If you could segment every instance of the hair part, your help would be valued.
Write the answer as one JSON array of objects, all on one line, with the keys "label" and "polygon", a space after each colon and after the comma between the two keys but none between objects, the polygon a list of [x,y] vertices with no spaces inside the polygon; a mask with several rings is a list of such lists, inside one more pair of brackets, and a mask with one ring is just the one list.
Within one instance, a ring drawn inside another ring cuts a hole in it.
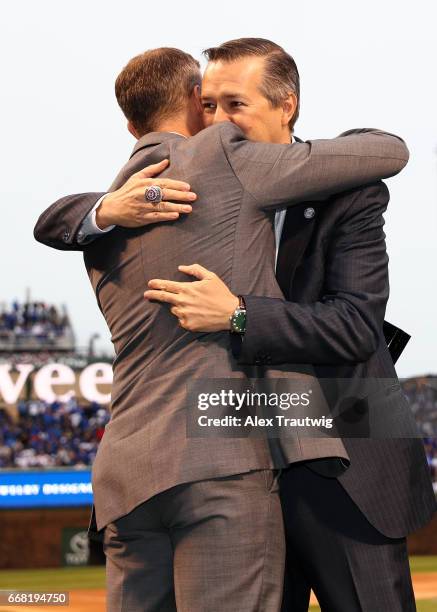
[{"label": "hair part", "polygon": [[201,85],[200,63],[190,55],[178,49],[162,47],[157,49],[149,50],[131,59],[118,76],[115,83],[115,93],[118,103],[124,114],[140,135],[156,130],[160,122],[183,111],[188,99],[196,85]]},{"label": "hair part", "polygon": [[300,82],[299,73],[294,59],[281,47],[272,41],[261,38],[241,38],[226,42],[219,46],[206,49],[203,53],[209,62],[221,61],[226,62],[231,62],[252,56],[265,58],[264,72],[260,90],[262,94],[275,108],[281,105],[291,92],[295,94],[297,101],[296,109],[289,123],[291,132],[298,118],[300,102]]}]

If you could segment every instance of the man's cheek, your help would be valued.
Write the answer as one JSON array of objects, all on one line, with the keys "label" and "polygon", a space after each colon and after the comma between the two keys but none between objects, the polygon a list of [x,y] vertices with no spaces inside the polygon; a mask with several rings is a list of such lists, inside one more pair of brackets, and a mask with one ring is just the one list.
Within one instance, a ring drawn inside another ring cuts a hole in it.
[{"label": "man's cheek", "polygon": [[260,140],[258,137],[258,132],[257,127],[254,122],[250,120],[246,117],[241,116],[234,117],[233,121],[243,132],[247,139],[252,140]]},{"label": "man's cheek", "polygon": [[214,114],[212,113],[203,113],[203,119],[204,127],[207,127],[212,125],[214,120]]}]

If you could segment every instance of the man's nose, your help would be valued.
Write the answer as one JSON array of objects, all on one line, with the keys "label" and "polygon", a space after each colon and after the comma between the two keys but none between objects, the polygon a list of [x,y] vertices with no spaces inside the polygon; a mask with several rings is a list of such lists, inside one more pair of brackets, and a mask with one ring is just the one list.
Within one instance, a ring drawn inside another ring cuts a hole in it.
[{"label": "man's nose", "polygon": [[228,114],[222,107],[218,106],[217,105],[216,111],[214,115],[214,123],[216,123],[226,121],[230,121],[229,115]]}]

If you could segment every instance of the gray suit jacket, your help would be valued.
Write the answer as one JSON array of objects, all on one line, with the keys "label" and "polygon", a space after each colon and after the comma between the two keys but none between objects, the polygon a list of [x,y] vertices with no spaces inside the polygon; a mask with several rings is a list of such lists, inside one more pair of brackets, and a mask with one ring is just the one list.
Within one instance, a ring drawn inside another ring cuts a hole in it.
[{"label": "gray suit jacket", "polygon": [[[99,447],[93,469],[94,502],[98,529],[132,510],[135,506],[162,491],[181,483],[244,472],[254,469],[285,466],[292,462],[330,456],[349,458],[341,439],[297,437],[278,440],[272,454],[272,442],[261,438],[196,438],[187,436],[187,385],[194,379],[275,377],[296,378],[296,367],[286,365],[271,369],[239,365],[230,350],[228,333],[193,334],[180,328],[166,306],[144,301],[143,292],[149,278],[188,279],[177,271],[177,264],[196,262],[217,273],[234,293],[282,297],[275,275],[274,212],[278,208],[312,200],[322,201],[333,193],[395,174],[403,168],[409,153],[400,139],[377,131],[363,131],[333,140],[277,145],[249,142],[235,125],[224,123],[207,129],[190,139],[167,133],[150,133],[138,141],[130,160],[119,174],[111,189],[118,188],[132,173],[167,156],[172,164],[163,175],[186,180],[198,195],[194,213],[174,223],[165,223],[134,229],[117,228],[83,248],[74,240],[81,222],[101,194],[90,194],[62,199],[42,214],[35,228],[36,239],[55,248],[84,250],[85,264],[100,308],[110,329],[116,353],[110,419]],[[312,376],[312,368],[300,368],[300,376]]]}]

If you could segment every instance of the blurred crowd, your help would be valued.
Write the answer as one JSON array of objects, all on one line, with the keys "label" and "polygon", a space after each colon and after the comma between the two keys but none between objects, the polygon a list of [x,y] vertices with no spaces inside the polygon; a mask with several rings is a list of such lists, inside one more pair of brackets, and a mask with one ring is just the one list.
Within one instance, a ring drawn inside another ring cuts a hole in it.
[{"label": "blurred crowd", "polygon": [[103,436],[105,424],[109,421],[109,411],[98,404],[80,405],[75,398],[63,403],[59,402],[48,403],[37,400],[23,401],[18,404],[18,419],[14,420],[6,409],[0,407],[0,468],[16,467],[21,468],[32,468],[62,466],[91,466],[95,457],[99,442]]},{"label": "blurred crowd", "polygon": [[434,488],[437,494],[437,438],[427,438],[423,441],[425,442],[425,449],[427,457],[429,468],[430,466],[431,476],[434,484]]},{"label": "blurred crowd", "polygon": [[404,391],[408,398],[410,406],[420,430],[424,438],[425,449],[436,493],[437,493],[437,378],[433,377],[423,377],[404,381],[403,386]]},{"label": "blurred crowd", "polygon": [[424,437],[434,438],[437,437],[437,378],[433,377],[423,377],[425,378],[409,379],[403,382],[403,388],[404,392],[408,398],[411,409],[422,433]]},{"label": "blurred crowd", "polygon": [[21,303],[14,301],[10,307],[4,303],[0,303],[0,338],[8,338],[14,335],[16,338],[29,337],[36,338],[42,341],[51,337],[62,336],[67,328],[71,328],[68,316],[65,310],[61,312],[53,305],[49,305],[42,302],[29,302]]}]

